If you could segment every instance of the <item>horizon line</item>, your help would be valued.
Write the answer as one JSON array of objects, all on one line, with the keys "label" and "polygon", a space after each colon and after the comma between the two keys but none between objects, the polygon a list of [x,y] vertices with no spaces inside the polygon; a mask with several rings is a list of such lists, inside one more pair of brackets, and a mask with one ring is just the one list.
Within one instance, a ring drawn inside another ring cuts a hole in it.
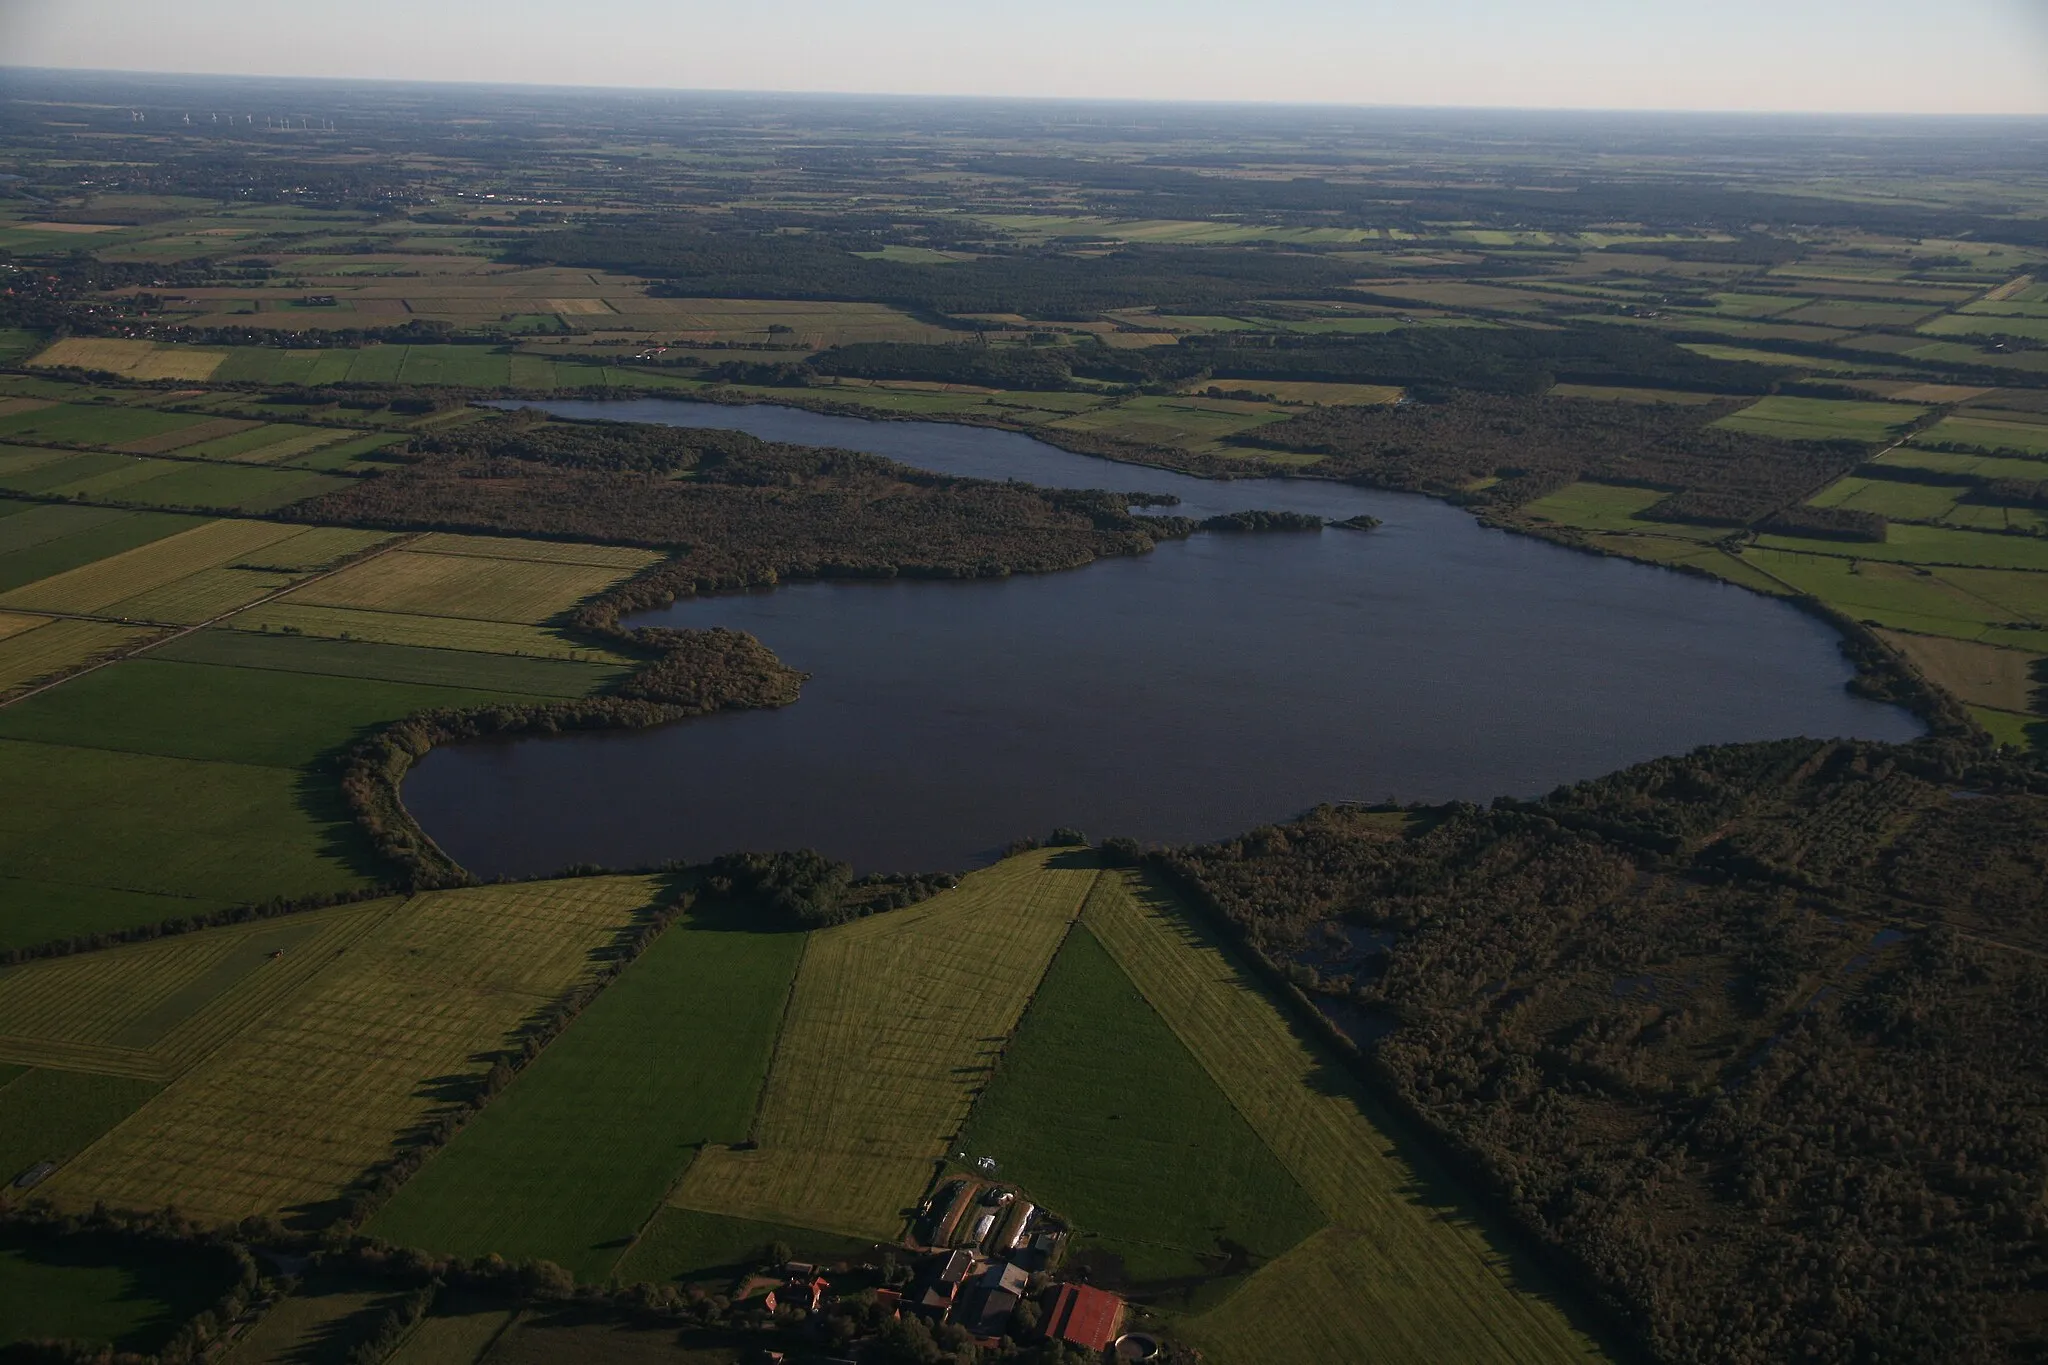
[{"label": "horizon line", "polygon": [[894,100],[920,102],[1019,103],[1175,108],[1435,113],[1631,115],[1805,119],[1890,119],[1912,121],[2048,122],[2048,111],[1939,111],[1883,109],[1794,109],[1690,106],[1576,105],[1405,104],[1109,95],[1005,94],[721,87],[684,87],[420,78],[414,77],[166,70],[149,68],[34,66],[0,63],[0,72],[77,76],[177,78],[199,80],[299,82],[313,84],[359,84],[416,88],[686,96],[733,96],[835,100]]}]

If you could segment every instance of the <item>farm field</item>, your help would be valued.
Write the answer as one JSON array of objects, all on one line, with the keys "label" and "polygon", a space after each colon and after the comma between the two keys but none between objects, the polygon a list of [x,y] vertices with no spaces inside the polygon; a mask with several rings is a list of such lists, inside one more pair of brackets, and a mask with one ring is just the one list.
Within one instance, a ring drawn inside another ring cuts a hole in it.
[{"label": "farm field", "polygon": [[1507,1263],[1464,1209],[1434,1200],[1435,1176],[1412,1166],[1390,1145],[1361,1089],[1284,1015],[1175,901],[1128,874],[1106,873],[1089,896],[1083,921],[1333,1225],[1260,1270],[1217,1308],[1183,1322],[1181,1332],[1211,1360],[1258,1362],[1345,1360],[1512,1362],[1593,1360],[1598,1354],[1550,1301],[1521,1287],[1529,1271]]},{"label": "farm field", "polygon": [[1045,424],[1056,429],[1100,433],[1133,442],[1184,447],[1200,451],[1220,451],[1222,439],[1283,419],[1287,413],[1277,406],[1232,400],[1154,396],[1137,398],[1115,406],[1067,417]]},{"label": "farm field", "polygon": [[2011,452],[2048,457],[2048,422],[2034,422],[1994,418],[1987,414],[1968,410],[1960,414],[1949,416],[1914,437],[1915,445],[1935,445],[1949,443],[1974,447],[1990,452]]},{"label": "farm field", "polygon": [[62,1205],[109,1204],[146,1209],[172,1203],[202,1216],[230,1219],[256,1214],[302,1215],[327,1207],[398,1139],[436,1112],[438,1087],[482,1076],[487,1058],[508,1045],[524,1021],[591,970],[593,961],[659,892],[651,878],[613,877],[443,892],[412,898],[252,1026],[245,1027],[47,1182],[44,1190]]},{"label": "farm field", "polygon": [[85,620],[28,617],[43,622],[33,629],[11,633],[0,639],[0,698],[43,679],[58,675],[162,633],[154,628]]},{"label": "farm field", "polygon": [[256,632],[272,631],[339,641],[357,641],[541,659],[580,660],[612,665],[630,662],[624,657],[544,627],[420,614],[310,606],[289,597],[257,605],[228,619],[223,626],[241,631]]},{"label": "farm field", "polygon": [[122,511],[114,509],[44,504],[33,505],[0,500],[0,540],[0,593],[208,524],[206,518],[159,512]]},{"label": "farm field", "polygon": [[43,1162],[66,1162],[134,1111],[159,1088],[156,1083],[127,1076],[95,1074],[72,1070],[39,1067],[24,1068],[0,1085],[0,1182],[11,1181]]},{"label": "farm field", "polygon": [[2034,672],[2044,656],[1944,637],[1918,635],[1892,631],[1880,631],[1887,643],[1900,650],[1926,677],[1968,704],[2020,714],[2029,713],[2036,684]]},{"label": "farm field", "polygon": [[545,697],[570,698],[583,696],[623,677],[624,671],[616,667],[563,660],[521,659],[454,648],[380,644],[358,639],[328,641],[303,635],[275,635],[218,628],[189,634],[150,652],[152,660],[213,665]]},{"label": "farm field", "polygon": [[182,379],[207,380],[227,356],[224,351],[123,339],[71,337],[57,342],[36,354],[28,363],[38,367],[66,366],[113,373],[125,378],[140,380]]},{"label": "farm field", "polygon": [[178,1325],[216,1300],[233,1283],[233,1273],[222,1260],[202,1255],[171,1260],[145,1259],[56,1247],[30,1237],[12,1233],[0,1238],[0,1342],[71,1338],[133,1352],[156,1351]]},{"label": "farm field", "polygon": [[160,440],[208,421],[202,415],[160,412],[152,409],[73,402],[17,410],[0,415],[0,440],[67,445],[116,447],[135,442]]},{"label": "farm field", "polygon": [[604,1279],[700,1146],[744,1141],[773,1054],[784,1005],[804,947],[803,934],[751,931],[694,915],[672,926],[372,1221],[368,1230],[395,1242],[456,1255],[551,1259],[586,1280]]},{"label": "farm field", "polygon": [[384,554],[290,595],[291,605],[424,614],[528,625],[539,624],[630,575],[628,569],[545,560],[447,553],[421,553],[409,548]]},{"label": "farm field", "polygon": [[1138,1283],[1205,1275],[1233,1243],[1261,1264],[1283,1253],[1324,1224],[1321,1213],[1083,924],[1070,933],[1001,1058],[995,1077],[977,1102],[958,1146],[976,1158],[995,1157],[1003,1178],[1074,1222],[1081,1232],[1069,1254],[1083,1254],[1092,1266],[1113,1257],[1123,1275]]},{"label": "farm field", "polygon": [[[0,765],[9,773],[11,801],[0,803],[0,887],[8,890],[0,923],[0,946],[17,946],[180,918],[237,903],[357,889],[368,882],[369,850],[336,794],[307,789],[303,777],[292,769],[185,760],[91,748],[0,740]],[[110,827],[123,831],[119,841],[104,837]]]},{"label": "farm field", "polygon": [[1772,396],[1718,421],[1718,426],[1759,435],[1796,440],[1857,440],[1876,443],[1901,434],[1909,425],[1926,414],[1926,408],[1884,403]]},{"label": "farm field", "polygon": [[[385,538],[374,533],[353,533],[353,541],[301,527],[264,522],[224,520],[208,523],[29,583],[0,595],[0,608],[192,623],[229,611],[287,584],[294,573],[323,566],[305,563],[289,543],[300,536],[317,537],[305,543],[331,552],[324,557],[330,562]],[[254,561],[250,569],[233,566]]]},{"label": "farm field", "polygon": [[354,1342],[368,1335],[388,1311],[404,1298],[396,1292],[342,1288],[314,1275],[310,1282],[277,1303],[221,1357],[230,1365],[308,1365],[313,1362],[341,1361]]},{"label": "farm field", "polygon": [[751,1137],[755,1149],[706,1148],[691,1166],[669,1201],[687,1209],[885,1240],[900,1236],[905,1209],[917,1202],[1038,982],[1096,876],[1090,868],[1056,866],[1052,854],[1035,852],[969,875],[958,888],[913,907],[811,934]]},{"label": "farm field", "polygon": [[875,1245],[870,1240],[705,1213],[665,1204],[657,1210],[619,1262],[615,1272],[624,1283],[726,1282],[762,1261],[764,1249],[776,1242],[784,1243],[800,1258],[816,1260],[857,1254]]},{"label": "farm field", "polygon": [[[422,710],[484,706],[507,695],[495,689],[438,686],[312,671],[175,661],[150,654],[103,668],[0,711],[0,737],[186,759],[296,768],[348,743],[370,727]],[[476,656],[482,673],[492,661],[488,656]]]}]

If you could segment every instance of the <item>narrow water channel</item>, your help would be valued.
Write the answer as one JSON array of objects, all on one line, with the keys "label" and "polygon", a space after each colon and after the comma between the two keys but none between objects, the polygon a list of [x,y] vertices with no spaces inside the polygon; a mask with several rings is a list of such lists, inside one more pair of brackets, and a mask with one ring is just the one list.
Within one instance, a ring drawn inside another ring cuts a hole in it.
[{"label": "narrow water channel", "polygon": [[1441,502],[1311,480],[1209,481],[1071,454],[1018,434],[937,423],[869,422],[786,409],[648,401],[544,404],[560,415],[743,429],[766,438],[866,450],[944,473],[1178,495],[1190,516],[1256,507],[1383,519],[1378,531],[1198,537],[1072,572],[995,581],[822,582],[679,603],[633,623],[746,629],[813,678],[794,707],[703,718],[660,730],[482,742],[436,750],[408,778],[404,798],[428,831],[463,864],[484,875],[544,873],[580,861],[625,866],[746,849],[814,847],[866,870],[961,869],[992,858],[1002,843],[1061,825],[1170,843],[1221,837],[1329,800],[1438,800],[1530,794],[1702,744],[1801,735],[1906,740],[1920,731],[1907,712],[1852,696],[1834,631],[1793,607],[1722,585],[1492,530]]}]

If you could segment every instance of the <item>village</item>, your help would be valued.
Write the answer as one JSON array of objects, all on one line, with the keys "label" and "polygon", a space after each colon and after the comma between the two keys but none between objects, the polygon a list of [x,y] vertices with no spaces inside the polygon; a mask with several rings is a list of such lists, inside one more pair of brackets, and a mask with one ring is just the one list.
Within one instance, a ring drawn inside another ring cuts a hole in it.
[{"label": "village", "polygon": [[[913,1318],[935,1332],[948,1325],[966,1333],[980,1350],[997,1351],[1014,1344],[1059,1343],[1092,1359],[1142,1361],[1165,1357],[1163,1343],[1149,1332],[1124,1330],[1128,1306],[1120,1295],[1086,1283],[1057,1278],[1071,1231],[1064,1222],[1013,1187],[973,1176],[948,1178],[917,1210],[902,1249],[912,1254],[907,1263],[889,1257],[889,1282],[869,1288],[882,1322]],[[810,1316],[825,1313],[834,1300],[834,1281],[827,1266],[793,1259],[745,1278],[734,1297],[780,1317],[795,1308]],[[848,1264],[841,1271],[842,1287],[858,1294],[877,1266]],[[826,1356],[821,1365],[853,1365],[853,1356]],[[784,1353],[769,1352],[768,1360],[782,1362]]]}]

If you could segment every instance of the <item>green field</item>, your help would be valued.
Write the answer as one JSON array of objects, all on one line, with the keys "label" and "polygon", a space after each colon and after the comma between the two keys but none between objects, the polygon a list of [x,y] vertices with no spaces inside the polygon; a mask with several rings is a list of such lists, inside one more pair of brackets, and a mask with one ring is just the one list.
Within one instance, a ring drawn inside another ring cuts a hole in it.
[{"label": "green field", "polygon": [[704,1213],[672,1206],[663,1206],[641,1232],[617,1267],[616,1276],[627,1283],[706,1280],[727,1281],[761,1263],[768,1246],[778,1242],[790,1247],[793,1257],[815,1261],[855,1255],[872,1247],[873,1242],[808,1229]]},{"label": "green field", "polygon": [[159,412],[150,409],[85,403],[66,403],[27,411],[0,415],[0,439],[92,446],[116,446],[165,435],[209,420],[197,415]]},{"label": "green field", "polygon": [[1718,421],[1715,425],[1728,429],[1793,440],[1853,440],[1876,443],[1901,435],[1909,425],[1927,413],[1925,408],[1890,403],[1771,396]]},{"label": "green field", "polygon": [[223,905],[352,889],[368,881],[369,848],[336,794],[309,789],[301,774],[285,768],[187,760],[91,748],[0,740],[0,767],[8,773],[10,800],[0,804],[0,883],[51,888],[57,895],[10,898],[0,928],[0,945],[14,946],[107,929],[152,923]]},{"label": "green field", "polygon": [[131,512],[71,506],[36,505],[0,520],[0,592],[8,591],[206,525],[206,518],[159,512]]},{"label": "green field", "polygon": [[0,1185],[44,1161],[65,1162],[133,1112],[160,1087],[151,1082],[132,1078],[44,1068],[27,1069],[0,1086]]},{"label": "green field", "polygon": [[744,1140],[774,1048],[789,985],[803,951],[802,935],[752,932],[691,918],[672,927],[379,1215],[368,1230],[395,1242],[456,1255],[551,1259],[587,1279],[603,1279],[702,1144]]},{"label": "green field", "polygon": [[958,888],[912,907],[811,934],[796,982],[749,1149],[707,1148],[692,1165],[669,1202],[694,1210],[894,1241],[965,1118],[973,1097],[1030,997],[1097,875],[1091,869],[1048,866],[1048,855],[1034,853],[970,874]]},{"label": "green field", "polygon": [[1599,1355],[1550,1300],[1527,1287],[1537,1281],[1532,1267],[1509,1262],[1434,1173],[1411,1163],[1406,1147],[1391,1145],[1372,1101],[1343,1065],[1276,1008],[1261,986],[1235,965],[1212,934],[1175,901],[1128,874],[1105,874],[1089,898],[1082,921],[1333,1225],[1261,1269],[1218,1307],[1182,1322],[1181,1334],[1218,1365],[1302,1361],[1489,1362],[1584,1361]]},{"label": "green field", "polygon": [[484,706],[499,697],[493,692],[264,669],[162,661],[147,657],[113,664],[0,711],[0,738],[229,763],[292,767],[311,763],[373,727],[421,710]]},{"label": "green field", "polygon": [[1939,522],[1954,512],[1958,498],[1968,490],[1952,485],[1914,483],[1891,479],[1876,479],[1850,476],[1838,481],[1810,500],[1812,506],[1837,507],[1869,512],[1894,520]]},{"label": "green field", "polygon": [[225,1259],[199,1255],[147,1258],[51,1246],[26,1235],[11,1233],[0,1238],[0,1342],[69,1338],[135,1352],[155,1351],[177,1326],[214,1302],[234,1281]]},{"label": "green field", "polygon": [[573,698],[589,694],[624,676],[621,669],[600,664],[522,658],[457,649],[373,643],[362,640],[323,640],[312,636],[272,634],[216,628],[186,635],[150,652],[152,660],[215,665],[544,697]]},{"label": "green field", "polygon": [[996,1077],[977,1103],[959,1143],[972,1157],[996,1157],[1002,1178],[1072,1221],[1079,1232],[1074,1249],[1114,1255],[1134,1281],[1200,1276],[1224,1258],[1223,1243],[1240,1245],[1259,1263],[1276,1257],[1324,1225],[1321,1213],[1084,926],[1070,933],[1003,1056]]},{"label": "green field", "polygon": [[[2031,422],[1994,418],[1987,415],[1967,414],[1946,417],[1914,438],[1917,444],[1951,443],[1982,448],[1988,451],[2015,451],[2033,455],[2048,456],[2048,422]],[[2036,477],[2048,477],[2047,470]]]}]

